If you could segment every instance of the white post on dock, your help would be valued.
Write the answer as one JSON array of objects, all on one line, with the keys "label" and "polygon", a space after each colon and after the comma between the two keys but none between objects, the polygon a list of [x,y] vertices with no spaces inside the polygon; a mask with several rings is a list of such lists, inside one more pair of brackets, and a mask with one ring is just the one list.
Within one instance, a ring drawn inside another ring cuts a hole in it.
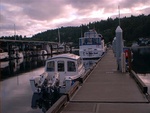
[{"label": "white post on dock", "polygon": [[114,37],[112,44],[114,55],[116,58],[116,37]]},{"label": "white post on dock", "polygon": [[122,52],[121,57],[121,65],[123,74],[125,71],[126,73],[126,63],[125,58],[125,54],[126,53]]},{"label": "white post on dock", "polygon": [[118,70],[121,71],[122,70],[121,63],[121,55],[123,51],[123,41],[122,34],[122,30],[119,25],[116,30],[116,55],[118,67]]}]

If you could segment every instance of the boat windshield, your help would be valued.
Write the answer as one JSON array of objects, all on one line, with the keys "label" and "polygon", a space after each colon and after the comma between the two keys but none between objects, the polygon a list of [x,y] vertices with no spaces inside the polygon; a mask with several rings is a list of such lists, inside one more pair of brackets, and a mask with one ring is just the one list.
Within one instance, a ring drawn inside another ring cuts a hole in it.
[{"label": "boat windshield", "polygon": [[84,35],[84,37],[88,37],[92,38],[93,37],[97,37],[99,35],[95,32],[97,31],[93,31],[93,30],[89,32],[85,32]]},{"label": "boat windshield", "polygon": [[50,71],[52,72],[55,71],[55,62],[54,61],[51,61],[47,62],[47,69],[45,70]]},{"label": "boat windshield", "polygon": [[64,62],[65,61],[59,61],[58,60],[57,65],[58,72],[64,72],[65,71]]},{"label": "boat windshield", "polygon": [[101,43],[100,38],[80,38],[79,40],[79,44],[80,46],[85,45],[100,45],[101,44],[100,41]]},{"label": "boat windshield", "polygon": [[68,61],[67,64],[67,68],[68,66],[67,71],[70,72],[75,72],[76,71],[75,62],[72,61]]}]

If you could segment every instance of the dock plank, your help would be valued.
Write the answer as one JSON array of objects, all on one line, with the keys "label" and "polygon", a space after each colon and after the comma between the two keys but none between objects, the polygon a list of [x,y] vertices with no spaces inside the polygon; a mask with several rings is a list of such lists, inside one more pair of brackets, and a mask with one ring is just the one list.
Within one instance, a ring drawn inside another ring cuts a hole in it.
[{"label": "dock plank", "polygon": [[69,103],[68,106],[60,113],[150,113],[150,105],[148,104],[134,104],[130,103],[126,104],[127,103],[120,103],[122,104],[118,103]]}]

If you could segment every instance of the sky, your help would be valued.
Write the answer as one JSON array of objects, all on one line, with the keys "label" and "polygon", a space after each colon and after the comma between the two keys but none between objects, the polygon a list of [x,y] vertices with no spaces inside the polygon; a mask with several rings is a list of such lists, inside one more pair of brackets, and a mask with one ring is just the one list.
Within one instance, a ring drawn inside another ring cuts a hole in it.
[{"label": "sky", "polygon": [[0,0],[0,36],[13,36],[14,34],[19,35],[30,37],[35,34],[48,30],[52,29],[56,29],[63,26],[63,27],[72,26],[79,26],[82,24],[87,24],[90,22],[105,20],[109,17],[110,18],[114,18],[118,17],[118,5],[120,8],[120,16],[121,18],[126,16],[129,17],[132,15],[136,16],[142,14],[146,15],[150,14],[150,0]]}]

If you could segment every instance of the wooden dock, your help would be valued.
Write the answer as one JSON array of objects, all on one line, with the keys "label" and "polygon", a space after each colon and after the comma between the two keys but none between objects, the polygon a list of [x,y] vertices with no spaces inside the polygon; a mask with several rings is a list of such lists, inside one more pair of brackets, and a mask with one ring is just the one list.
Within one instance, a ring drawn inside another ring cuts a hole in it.
[{"label": "wooden dock", "polygon": [[133,78],[133,77],[128,74],[130,73],[122,73],[118,71],[117,70],[116,60],[112,51],[113,50],[108,50],[105,56],[98,63],[86,79],[81,85],[63,108],[60,113],[150,113],[150,105],[147,96],[146,96]]}]

